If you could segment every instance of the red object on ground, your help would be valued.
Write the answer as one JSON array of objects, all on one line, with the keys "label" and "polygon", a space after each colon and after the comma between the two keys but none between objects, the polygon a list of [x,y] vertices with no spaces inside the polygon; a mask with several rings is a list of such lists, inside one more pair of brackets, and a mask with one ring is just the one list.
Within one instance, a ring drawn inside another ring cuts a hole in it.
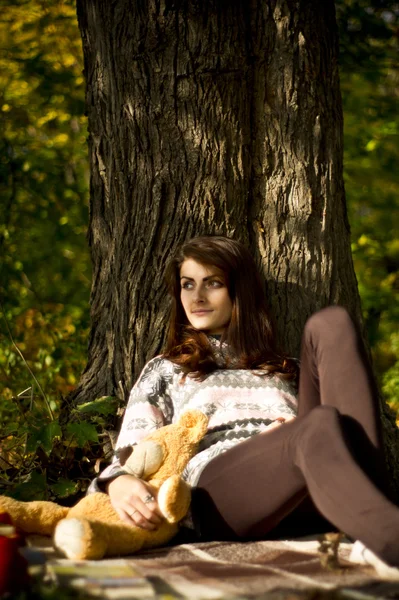
[{"label": "red object on ground", "polygon": [[17,534],[10,517],[7,513],[2,512],[0,515],[0,595],[7,593],[15,593],[28,585],[29,577],[27,567],[28,563],[20,553],[19,548],[23,543],[23,538]]},{"label": "red object on ground", "polygon": [[9,525],[13,525],[12,520],[10,516],[7,512],[0,512],[0,524]]}]

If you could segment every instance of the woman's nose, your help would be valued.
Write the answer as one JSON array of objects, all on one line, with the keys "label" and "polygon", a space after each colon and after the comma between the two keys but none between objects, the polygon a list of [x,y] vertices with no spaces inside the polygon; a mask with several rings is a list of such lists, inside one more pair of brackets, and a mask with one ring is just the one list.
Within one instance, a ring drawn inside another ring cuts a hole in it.
[{"label": "woman's nose", "polygon": [[199,302],[204,302],[205,298],[203,290],[201,288],[197,288],[195,291],[194,296],[194,302],[198,303]]}]

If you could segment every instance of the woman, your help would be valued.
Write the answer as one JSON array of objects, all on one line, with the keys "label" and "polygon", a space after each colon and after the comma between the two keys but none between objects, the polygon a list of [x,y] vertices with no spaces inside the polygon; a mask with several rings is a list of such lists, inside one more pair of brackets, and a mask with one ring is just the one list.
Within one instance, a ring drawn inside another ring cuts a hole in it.
[{"label": "woman", "polygon": [[[313,315],[305,326],[302,345],[298,403],[296,398],[297,362],[282,356],[276,345],[263,291],[255,264],[248,251],[238,242],[221,236],[198,237],[184,244],[172,263],[166,277],[173,301],[167,347],[164,353],[147,364],[131,393],[117,445],[120,456],[129,445],[136,443],[151,430],[173,421],[187,408],[199,408],[210,417],[208,432],[197,454],[189,463],[184,476],[193,487],[191,522],[201,540],[216,539],[228,540],[261,539],[299,531],[304,508],[310,495],[316,508],[314,512],[354,539],[359,539],[388,564],[399,565],[399,511],[380,490],[385,488],[382,448],[375,393],[360,343],[352,322],[343,307],[329,307]],[[147,483],[125,474],[117,458],[91,486],[91,491],[106,488],[115,509],[124,521],[151,530],[156,528],[162,517],[152,490]]]}]

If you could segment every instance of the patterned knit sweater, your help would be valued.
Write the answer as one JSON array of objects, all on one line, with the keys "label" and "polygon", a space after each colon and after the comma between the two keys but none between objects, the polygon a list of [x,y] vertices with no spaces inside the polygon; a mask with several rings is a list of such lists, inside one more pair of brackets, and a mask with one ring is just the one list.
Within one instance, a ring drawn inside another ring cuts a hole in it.
[{"label": "patterned knit sweater", "polygon": [[99,490],[102,482],[116,476],[121,470],[117,454],[123,448],[137,443],[150,432],[158,428],[176,421],[185,410],[195,408],[201,410],[209,417],[208,430],[200,445],[197,455],[191,459],[183,475],[187,482],[193,486],[197,484],[202,471],[212,458],[254,435],[267,430],[295,417],[297,410],[297,401],[293,385],[277,375],[265,375],[264,371],[255,371],[223,368],[228,350],[226,344],[221,345],[217,338],[209,337],[220,368],[210,374],[202,381],[198,381],[188,376],[182,379],[182,368],[161,356],[153,359],[147,363],[131,392],[116,446],[116,454],[114,460],[89,487],[89,493]]}]

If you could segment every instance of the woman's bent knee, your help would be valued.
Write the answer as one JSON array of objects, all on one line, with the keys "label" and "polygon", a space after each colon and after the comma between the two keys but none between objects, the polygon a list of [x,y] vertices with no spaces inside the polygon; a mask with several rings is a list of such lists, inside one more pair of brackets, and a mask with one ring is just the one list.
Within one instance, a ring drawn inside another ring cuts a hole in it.
[{"label": "woman's bent knee", "polygon": [[309,317],[305,325],[305,329],[309,329],[314,330],[326,324],[330,324],[347,326],[353,324],[352,320],[346,308],[336,305],[332,306],[329,306],[318,311]]},{"label": "woman's bent knee", "polygon": [[310,336],[312,338],[320,336],[323,339],[329,339],[334,340],[341,339],[343,335],[356,335],[356,334],[353,322],[347,310],[341,306],[329,306],[313,314],[307,321],[305,325],[304,333],[306,337]]},{"label": "woman's bent knee", "polygon": [[307,466],[310,460],[313,463],[324,460],[325,454],[333,450],[337,439],[341,435],[340,414],[338,410],[331,406],[324,405],[313,408],[303,419],[299,435],[294,441],[295,451],[295,457],[294,462],[301,470]]},{"label": "woman's bent knee", "polygon": [[337,431],[340,430],[340,413],[336,408],[328,405],[324,405],[313,408],[305,418],[306,424],[305,428],[306,432],[306,437],[314,443],[316,440],[323,445],[331,443],[331,438],[335,438]]}]

